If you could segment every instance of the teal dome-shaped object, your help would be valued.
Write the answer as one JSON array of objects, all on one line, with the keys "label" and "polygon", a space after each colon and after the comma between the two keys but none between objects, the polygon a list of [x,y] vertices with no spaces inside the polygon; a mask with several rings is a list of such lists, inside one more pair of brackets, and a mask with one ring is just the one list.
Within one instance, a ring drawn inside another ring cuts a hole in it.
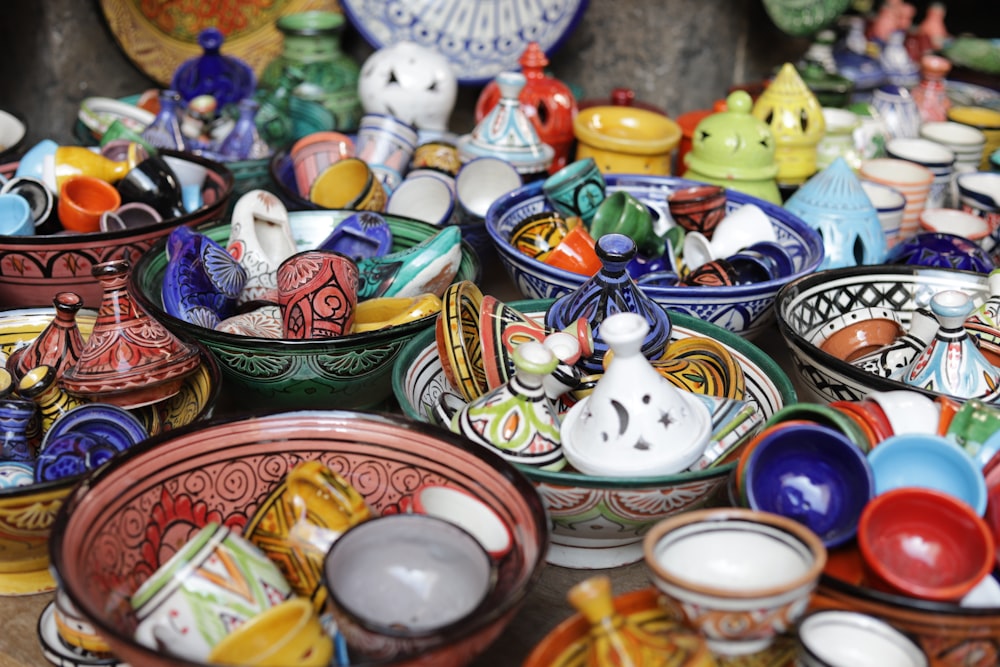
[{"label": "teal dome-shaped object", "polygon": [[798,216],[811,227],[820,233],[823,239],[825,258],[819,269],[835,268],[883,263],[888,252],[887,241],[878,218],[877,211],[864,191],[858,178],[844,159],[839,156],[828,166],[813,176],[794,193],[783,207]]}]

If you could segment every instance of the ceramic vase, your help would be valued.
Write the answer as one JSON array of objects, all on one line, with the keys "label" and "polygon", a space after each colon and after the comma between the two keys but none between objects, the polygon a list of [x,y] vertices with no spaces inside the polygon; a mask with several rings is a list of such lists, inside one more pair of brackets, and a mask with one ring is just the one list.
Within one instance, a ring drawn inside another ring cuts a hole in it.
[{"label": "ceramic vase", "polygon": [[573,586],[566,595],[569,603],[582,614],[590,626],[585,657],[581,664],[587,667],[613,667],[627,665],[649,667],[714,667],[716,662],[703,639],[693,632],[680,627],[666,632],[651,632],[635,621],[615,610],[610,577],[603,575],[586,579]]},{"label": "ceramic vase", "polygon": [[860,180],[843,158],[838,157],[826,168],[811,178],[791,196],[785,204],[787,210],[802,218],[808,225],[820,232],[824,246],[824,259],[820,269],[883,263],[888,251],[888,243],[876,210],[861,185]]},{"label": "ceramic vase", "polygon": [[921,78],[918,86],[912,90],[912,96],[920,114],[922,123],[947,121],[947,113],[951,105],[951,101],[947,94],[944,80],[951,69],[951,62],[944,57],[932,54],[922,56],[920,63]]},{"label": "ceramic vase", "polygon": [[179,151],[183,151],[186,147],[184,135],[181,128],[182,102],[180,94],[174,90],[167,89],[161,91],[159,95],[159,111],[151,124],[141,132],[142,139],[154,147]]},{"label": "ceramic vase", "polygon": [[0,399],[0,460],[24,462],[32,462],[35,457],[35,450],[29,445],[28,431],[29,425],[36,412],[36,404],[30,400],[13,398]]},{"label": "ceramic vase", "polygon": [[102,284],[103,297],[92,332],[76,364],[65,371],[62,377],[62,384],[68,392],[82,398],[110,403],[123,408],[132,408],[154,403],[174,395],[180,390],[185,378],[197,370],[202,362],[198,348],[177,338],[138,304],[129,293],[128,283],[131,266],[128,261],[121,259],[94,265],[91,275]]},{"label": "ceramic vase", "polygon": [[583,398],[568,411],[561,424],[560,435],[567,461],[583,474],[620,477],[670,475],[683,471],[699,459],[708,445],[712,429],[712,422],[708,407],[698,396],[678,389],[656,371],[643,353],[642,346],[650,329],[648,322],[639,314],[621,311],[603,320],[601,330],[614,356],[590,395]]},{"label": "ceramic vase", "polygon": [[341,49],[341,37],[345,22],[344,16],[339,12],[314,11],[284,15],[275,23],[284,40],[281,54],[265,66],[261,74],[257,90],[257,98],[262,104],[256,120],[262,136],[270,145],[283,145],[313,132],[328,130],[353,131],[358,127],[362,111],[358,93],[360,66]]},{"label": "ceramic vase", "polygon": [[70,394],[59,385],[54,369],[48,366],[39,366],[31,370],[20,379],[17,391],[20,396],[34,401],[38,408],[39,421],[36,433],[31,435],[38,439],[45,434],[56,420],[67,412],[84,404],[84,401]]},{"label": "ceramic vase", "polygon": [[278,197],[268,191],[257,189],[246,193],[237,200],[232,213],[230,231],[226,249],[245,269],[247,276],[243,289],[237,299],[237,305],[257,300],[277,302],[276,271],[281,262],[297,252],[297,246],[291,231],[287,210]]},{"label": "ceramic vase", "polygon": [[260,136],[255,123],[255,119],[259,109],[260,103],[248,97],[239,101],[238,105],[239,115],[232,129],[225,137],[219,145],[218,152],[225,161],[238,161],[263,159],[270,156],[271,150]]},{"label": "ceramic vase", "polygon": [[33,368],[43,365],[51,366],[58,377],[62,375],[64,370],[77,362],[85,342],[76,322],[76,315],[83,305],[82,297],[72,292],[59,292],[53,299],[55,314],[54,318],[28,346],[17,353],[16,376],[22,377]]},{"label": "ceramic vase", "polygon": [[[537,42],[530,42],[519,59],[522,73],[527,81],[518,96],[522,110],[533,125],[540,139],[554,150],[553,160],[548,170],[551,175],[566,166],[572,153],[574,138],[573,120],[578,110],[577,102],[569,87],[558,79],[545,73],[545,68],[549,65],[549,60]],[[475,107],[475,118],[478,123],[494,108],[501,98],[499,86],[495,80],[488,83],[480,94]]]},{"label": "ceramic vase", "polygon": [[641,290],[627,273],[626,267],[636,254],[636,243],[623,234],[608,234],[599,239],[596,246],[597,255],[603,267],[575,290],[555,300],[546,312],[545,324],[552,329],[561,330],[582,318],[590,324],[593,335],[594,354],[580,360],[580,364],[587,373],[603,372],[603,358],[609,348],[601,333],[601,323],[608,317],[616,313],[635,313],[648,323],[648,330],[641,345],[642,354],[648,359],[656,358],[661,354],[670,337],[671,325],[666,311]]},{"label": "ceramic vase", "polygon": [[527,81],[524,74],[509,71],[498,74],[495,79],[501,96],[497,104],[474,128],[471,133],[459,138],[458,145],[460,160],[465,163],[480,157],[493,157],[501,159],[512,165],[523,178],[539,177],[547,174],[554,158],[554,149],[540,139],[535,127],[522,110],[519,96]]},{"label": "ceramic vase", "polygon": [[225,37],[218,28],[211,26],[200,31],[197,41],[202,50],[200,55],[185,61],[174,71],[170,87],[179,93],[185,102],[189,101],[201,95],[211,95],[216,101],[219,108],[236,103],[252,95],[256,87],[256,76],[253,70],[248,64],[236,57],[222,54],[221,50]]},{"label": "ceramic vase", "polygon": [[911,57],[905,46],[906,33],[902,30],[894,30],[888,37],[879,54],[879,61],[890,84],[910,89],[918,85],[921,77],[921,68]]},{"label": "ceramic vase", "polygon": [[902,376],[911,365],[917,355],[926,349],[936,334],[939,324],[933,313],[923,307],[914,310],[908,330],[894,342],[876,351],[853,360],[849,363],[875,375],[901,381]]},{"label": "ceramic vase", "polygon": [[962,398],[975,398],[988,403],[1000,397],[1000,369],[994,366],[985,358],[963,325],[973,309],[971,298],[963,292],[956,290],[947,290],[935,294],[930,303],[931,310],[939,322],[939,329],[928,346],[914,361],[903,377],[903,382],[909,385]]},{"label": "ceramic vase", "polygon": [[61,146],[55,149],[54,157],[56,185],[60,188],[70,178],[83,175],[92,177],[111,183],[120,180],[129,170],[130,166],[128,162],[123,160],[119,161],[113,160],[82,146]]},{"label": "ceramic vase", "polygon": [[209,329],[214,329],[223,320],[234,314],[237,301],[247,280],[247,273],[243,266],[219,244],[207,236],[182,225],[171,232],[167,240],[167,253],[168,259],[161,288],[161,297],[164,310],[176,318]]},{"label": "ceramic vase", "polygon": [[878,87],[873,93],[871,104],[885,125],[890,138],[900,138],[904,137],[913,138],[919,136],[919,129],[922,121],[919,109],[910,92],[906,87],[890,84]]},{"label": "ceramic vase", "polygon": [[450,426],[451,430],[495,451],[509,461],[555,471],[566,466],[560,443],[559,418],[545,393],[542,380],[556,368],[558,361],[551,351],[536,341],[528,341],[518,346],[513,353],[515,373],[507,383],[476,398],[452,417]]}]

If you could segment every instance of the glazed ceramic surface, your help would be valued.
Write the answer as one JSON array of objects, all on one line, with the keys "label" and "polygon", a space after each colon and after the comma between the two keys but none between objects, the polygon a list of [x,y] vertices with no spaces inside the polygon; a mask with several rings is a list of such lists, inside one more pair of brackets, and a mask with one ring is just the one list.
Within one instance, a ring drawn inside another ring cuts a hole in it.
[{"label": "glazed ceramic surface", "polygon": [[[496,511],[516,532],[515,548],[497,564],[497,583],[484,600],[482,613],[449,630],[438,649],[401,661],[397,664],[466,664],[487,647],[516,613],[540,575],[547,544],[543,504],[527,479],[498,457],[455,436],[405,418],[356,413],[299,411],[219,421],[206,428],[178,429],[130,450],[72,495],[55,528],[54,566],[69,599],[110,645],[114,654],[134,665],[163,666],[176,664],[170,657],[141,646],[131,638],[135,620],[124,602],[187,537],[212,520],[241,533],[254,510],[281,482],[293,465],[304,460],[318,460],[334,469],[360,492],[376,514],[398,513],[423,483],[446,483],[469,491]],[[138,512],[147,519],[136,522],[129,519]],[[205,449],[206,437],[216,444]]]},{"label": "glazed ceramic surface", "polygon": [[[643,286],[642,291],[663,307],[699,318],[749,338],[766,329],[772,321],[774,297],[781,286],[789,280],[815,271],[823,259],[822,241],[818,234],[796,216],[780,208],[739,192],[727,191],[727,211],[732,211],[744,204],[754,203],[766,212],[772,224],[777,241],[788,250],[796,269],[792,275],[754,284],[725,287]],[[555,298],[571,292],[585,281],[588,277],[547,265],[520,252],[510,244],[510,234],[521,220],[545,210],[548,206],[540,183],[530,183],[498,199],[487,213],[486,228],[505,268],[519,291],[527,298]],[[657,211],[663,219],[669,219],[666,198],[672,191],[697,185],[693,181],[670,177],[612,174],[606,176],[608,191],[625,190]]]},{"label": "glazed ceramic surface", "polygon": [[[869,266],[826,270],[791,283],[779,293],[776,304],[779,331],[791,351],[794,372],[808,391],[811,399],[824,403],[839,400],[861,400],[872,390],[915,389],[905,383],[876,375],[838,359],[809,342],[810,335],[832,319],[859,307],[880,307],[894,310],[903,326],[908,328],[915,308],[927,308],[933,295],[943,290],[958,289],[970,295],[975,305],[983,304],[989,294],[986,275],[957,270],[903,266]],[[917,389],[932,397],[938,394]]]},{"label": "glazed ceramic surface", "polygon": [[[653,524],[661,518],[702,506],[723,489],[727,478],[736,463],[728,460],[718,467],[666,476],[618,478],[603,476],[591,476],[569,471],[551,472],[528,467],[520,467],[539,489],[549,514],[552,542],[548,555],[549,562],[564,567],[590,569],[617,566],[641,559],[641,539]],[[746,398],[767,417],[795,401],[794,392],[783,372],[757,348],[734,334],[681,313],[672,313],[673,336],[680,340],[695,336],[710,336],[725,345],[745,371]],[[442,366],[433,332],[425,331],[408,343],[393,371],[393,391],[405,414],[426,421],[433,421],[431,415],[441,398],[453,391]],[[523,301],[508,304],[539,321],[551,301]]]},{"label": "glazed ceramic surface", "polygon": [[[433,323],[434,314],[384,330],[345,336],[334,341],[288,341],[238,335],[191,325],[166,314],[162,309],[159,294],[166,258],[163,246],[159,246],[139,260],[134,270],[136,298],[171,330],[201,341],[218,358],[229,391],[235,391],[250,400],[274,406],[300,407],[329,405],[333,396],[339,406],[374,407],[390,396],[392,363],[409,337]],[[314,211],[289,214],[300,249],[313,248],[330,235],[337,223],[355,213],[351,211]],[[400,251],[423,241],[437,232],[436,228],[417,221],[387,216],[393,235],[393,247]],[[471,251],[464,245],[458,278],[478,280],[479,265]],[[199,229],[219,243],[229,235],[228,225],[215,224]]]},{"label": "glazed ceramic surface", "polygon": [[[207,166],[209,170],[203,194],[204,206],[198,211],[135,230],[130,229],[79,235],[50,235],[0,238],[0,306],[33,306],[49,302],[58,291],[74,291],[82,296],[86,307],[97,307],[101,298],[101,286],[91,274],[91,266],[114,259],[125,258],[134,261],[157,241],[179,225],[191,225],[220,217],[227,208],[234,183],[233,174],[222,164],[194,156],[186,156],[191,160]],[[14,163],[0,166],[0,174],[11,175],[18,165]]]},{"label": "glazed ceramic surface", "polygon": [[799,648],[796,659],[805,667],[822,667],[851,664],[860,667],[879,667],[890,664],[906,667],[926,667],[928,659],[921,649],[908,637],[881,619],[862,613],[832,610],[810,612],[798,625]]}]

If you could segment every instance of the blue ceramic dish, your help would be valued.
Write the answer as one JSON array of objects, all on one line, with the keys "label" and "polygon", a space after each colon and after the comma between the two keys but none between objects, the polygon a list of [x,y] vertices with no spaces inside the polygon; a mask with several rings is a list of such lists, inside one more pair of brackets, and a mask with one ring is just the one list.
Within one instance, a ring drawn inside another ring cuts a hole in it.
[{"label": "blue ceramic dish", "polygon": [[886,264],[901,264],[964,270],[988,274],[994,267],[994,263],[987,252],[977,244],[961,236],[938,232],[923,232],[903,240],[891,249],[886,258]]},{"label": "blue ceramic dish", "polygon": [[927,434],[912,433],[895,435],[885,439],[867,455],[875,482],[876,495],[897,488],[908,486],[924,487],[942,491],[968,503],[981,517],[985,512],[988,498],[985,478],[979,466],[965,452],[961,447],[942,436]]},{"label": "blue ceramic dish", "polygon": [[69,410],[58,418],[45,433],[40,450],[45,453],[51,442],[70,432],[80,432],[111,443],[119,450],[123,450],[146,439],[149,435],[144,425],[129,411],[114,405],[103,403],[88,403]]},{"label": "blue ceramic dish", "polygon": [[744,485],[747,503],[753,509],[780,514],[806,525],[820,537],[829,549],[854,538],[861,513],[865,505],[874,495],[875,484],[871,468],[863,452],[843,433],[819,424],[789,425],[764,435],[755,446],[747,462]]},{"label": "blue ceramic dish", "polygon": [[36,483],[52,482],[65,478],[78,476],[96,468],[124,449],[117,444],[99,437],[80,431],[69,431],[49,440],[38,456],[34,470]]},{"label": "blue ceramic dish", "polygon": [[[746,337],[751,337],[767,329],[773,320],[773,303],[778,290],[788,281],[816,271],[824,258],[823,241],[820,234],[795,215],[782,208],[740,192],[727,190],[727,212],[751,202],[762,208],[771,220],[778,241],[788,253],[794,266],[794,273],[760,283],[719,287],[642,285],[643,292],[662,306],[712,323]],[[495,201],[486,214],[486,229],[504,266],[520,293],[526,298],[557,298],[579,287],[589,277],[547,265],[518,251],[510,242],[511,231],[524,218],[553,208],[542,191],[542,183],[536,181],[517,189]],[[697,185],[695,181],[674,177],[631,174],[606,174],[607,192],[624,189],[656,211],[665,220],[670,220],[666,197],[674,190]]]}]

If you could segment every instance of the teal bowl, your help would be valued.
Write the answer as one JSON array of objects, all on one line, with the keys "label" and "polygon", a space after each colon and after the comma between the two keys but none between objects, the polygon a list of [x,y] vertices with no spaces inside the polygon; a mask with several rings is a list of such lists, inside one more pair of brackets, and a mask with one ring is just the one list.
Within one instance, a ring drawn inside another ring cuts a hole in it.
[{"label": "teal bowl", "polygon": [[[162,308],[161,289],[167,260],[165,239],[138,260],[130,276],[130,288],[134,298],[173,333],[202,343],[217,360],[223,376],[223,395],[234,409],[358,409],[386,407],[386,401],[392,397],[391,373],[394,362],[405,344],[417,334],[433,325],[436,316],[432,315],[387,329],[320,340],[269,339],[237,335],[201,327],[171,316]],[[357,212],[349,210],[324,210],[289,213],[292,231],[300,250],[316,248],[342,220]],[[436,234],[440,229],[424,222],[385,214],[393,234],[393,252],[409,248]],[[461,264],[455,280],[479,281],[481,269],[476,253],[463,241]],[[231,226],[227,223],[215,222],[194,228],[224,246],[227,242]]]},{"label": "teal bowl", "polygon": [[[551,472],[525,465],[516,465],[535,485],[543,498],[550,521],[551,542],[548,554],[549,563],[565,567],[587,569],[617,567],[642,560],[642,536],[658,521],[672,515],[714,504],[726,504],[726,482],[736,464],[731,455],[724,464],[698,471],[663,476],[626,478],[592,476],[570,471]],[[796,402],[795,391],[789,378],[769,356],[749,341],[719,326],[671,310],[672,339],[697,336],[715,339],[732,353],[744,371],[748,399],[757,404],[765,420],[783,407]],[[393,390],[400,408],[407,416],[430,422],[430,414],[443,392],[455,392],[444,373],[437,350],[435,332],[432,328],[413,337],[399,355],[392,373]],[[542,318],[553,299],[512,301],[507,304],[529,316]]]}]

